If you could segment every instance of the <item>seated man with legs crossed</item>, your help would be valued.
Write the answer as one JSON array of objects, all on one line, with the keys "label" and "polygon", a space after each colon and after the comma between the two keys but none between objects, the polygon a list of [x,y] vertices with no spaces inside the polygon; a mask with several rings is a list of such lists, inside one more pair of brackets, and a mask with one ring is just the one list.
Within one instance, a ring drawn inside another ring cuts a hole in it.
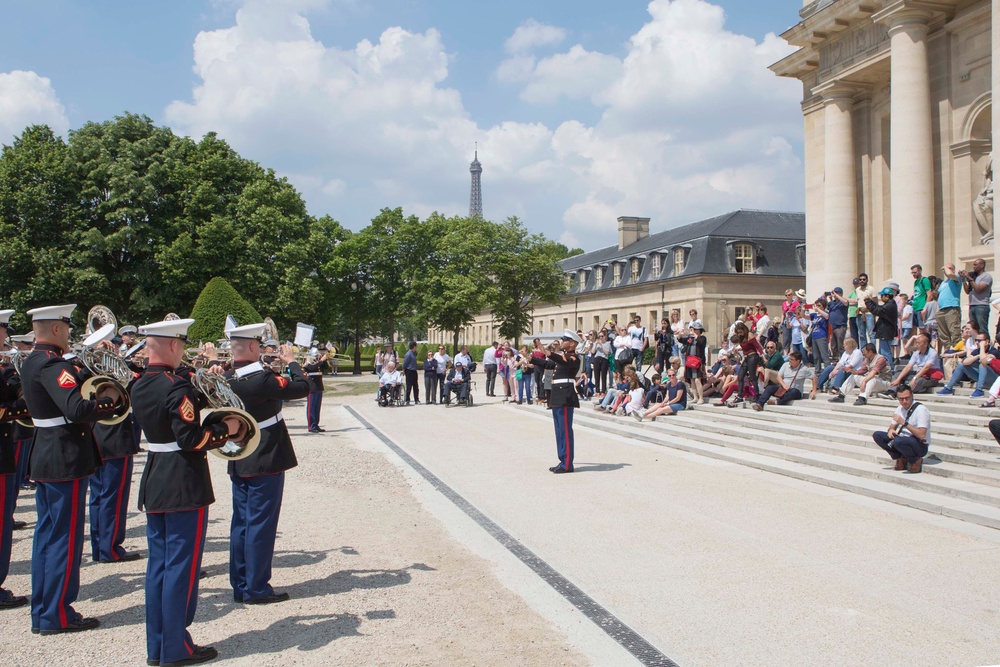
[{"label": "seated man with legs crossed", "polygon": [[909,362],[890,384],[886,392],[891,395],[895,395],[898,387],[907,384],[914,393],[921,393],[931,388],[943,379],[943,372],[940,359],[937,352],[930,346],[930,337],[926,334],[917,334],[916,339],[917,350],[912,354]]},{"label": "seated man with legs crossed", "polygon": [[840,387],[851,373],[861,368],[864,364],[864,357],[862,352],[857,346],[857,342],[849,338],[844,341],[845,349],[835,366],[831,365],[826,366],[821,373],[818,380],[818,384],[822,389],[829,379],[831,385],[830,392],[834,397],[828,400],[832,402],[842,402],[844,398],[840,397]]},{"label": "seated man with legs crossed", "polygon": [[786,405],[793,401],[802,399],[806,379],[812,379],[812,388],[809,395],[810,400],[814,400],[818,389],[817,379],[814,370],[803,363],[801,353],[794,351],[789,356],[789,361],[784,364],[778,372],[778,384],[767,386],[753,405],[754,410],[761,411],[771,398],[777,398],[777,405]]},{"label": "seated man with legs crossed", "polygon": [[851,373],[840,387],[839,396],[832,398],[832,402],[843,402],[845,398],[851,389],[858,388],[861,393],[855,401],[853,405],[858,406],[866,405],[868,398],[888,389],[892,371],[888,361],[885,356],[878,354],[876,347],[873,343],[867,343],[862,350],[864,363],[860,369]]},{"label": "seated man with legs crossed", "polygon": [[927,455],[930,442],[931,427],[929,410],[919,402],[914,402],[913,390],[907,385],[901,385],[895,394],[899,404],[892,418],[892,422],[887,431],[878,431],[872,434],[874,442],[889,454],[895,462],[895,470],[913,474],[922,472],[922,459]]}]

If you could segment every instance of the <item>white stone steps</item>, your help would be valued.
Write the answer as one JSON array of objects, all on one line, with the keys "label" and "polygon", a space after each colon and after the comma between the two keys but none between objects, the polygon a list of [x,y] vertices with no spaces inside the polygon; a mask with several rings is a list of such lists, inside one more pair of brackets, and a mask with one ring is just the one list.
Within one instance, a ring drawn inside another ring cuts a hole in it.
[{"label": "white stone steps", "polygon": [[[961,498],[951,494],[924,490],[911,485],[902,485],[871,476],[866,476],[819,467],[773,456],[703,442],[680,433],[680,428],[675,434],[662,429],[659,433],[647,427],[656,427],[660,422],[646,425],[635,422],[629,418],[602,419],[595,411],[588,415],[585,408],[577,412],[580,425],[627,437],[633,437],[655,444],[715,459],[748,466],[757,469],[831,487],[996,529],[1000,529],[1000,505],[995,498],[986,503]],[[540,410],[532,406],[510,406],[511,410]],[[941,479],[942,486],[954,480]],[[910,479],[921,476],[905,475]]]},{"label": "white stone steps", "polygon": [[[748,425],[747,433],[741,438],[724,435],[717,432],[716,424],[708,423],[694,427],[673,422],[671,417],[660,418],[654,423],[639,423],[630,418],[618,417],[599,412],[583,413],[584,419],[601,422],[600,428],[620,428],[624,434],[661,444],[677,435],[696,441],[782,459],[805,465],[882,481],[925,491],[939,493],[979,503],[992,504],[1000,508],[1000,488],[947,476],[933,475],[907,475],[865,462],[861,462],[844,456],[805,451],[801,448],[777,443],[753,436]],[[955,465],[942,463],[936,466],[950,466],[954,471]],[[925,471],[932,466],[925,465]]]}]

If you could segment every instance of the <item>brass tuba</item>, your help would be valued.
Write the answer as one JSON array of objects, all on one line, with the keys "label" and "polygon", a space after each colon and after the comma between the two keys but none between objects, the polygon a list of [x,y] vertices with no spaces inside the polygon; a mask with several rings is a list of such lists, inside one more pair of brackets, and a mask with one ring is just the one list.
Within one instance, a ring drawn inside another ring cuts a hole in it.
[{"label": "brass tuba", "polygon": [[106,425],[113,425],[124,421],[131,412],[131,402],[127,387],[134,376],[125,361],[116,353],[98,344],[114,335],[117,324],[112,313],[111,320],[95,331],[83,341],[76,353],[83,365],[93,375],[81,385],[81,393],[84,398],[92,400],[104,386],[112,385],[122,396],[122,403],[112,416],[97,422]]},{"label": "brass tuba", "polygon": [[241,442],[231,441],[220,448],[210,450],[214,455],[230,461],[243,459],[251,455],[258,447],[261,437],[261,432],[255,419],[246,411],[242,401],[222,375],[203,368],[197,368],[193,378],[193,383],[197,391],[204,395],[211,410],[206,413],[203,419],[203,425],[220,423],[225,417],[235,416],[246,426],[246,435]]},{"label": "brass tuba", "polygon": [[[13,368],[14,372],[19,378],[21,373],[21,366],[23,362],[28,356],[29,352],[17,349],[0,351],[0,359],[4,364],[8,364]],[[33,424],[29,416],[14,420],[21,426],[27,428],[32,428]],[[17,392],[17,398],[20,399],[23,394],[22,389],[18,381]]]},{"label": "brass tuba", "polygon": [[112,325],[111,330],[113,332],[117,330],[118,325],[117,320],[113,312],[105,306],[101,305],[96,305],[88,311],[87,322],[85,332],[88,335],[95,333],[110,324]]}]

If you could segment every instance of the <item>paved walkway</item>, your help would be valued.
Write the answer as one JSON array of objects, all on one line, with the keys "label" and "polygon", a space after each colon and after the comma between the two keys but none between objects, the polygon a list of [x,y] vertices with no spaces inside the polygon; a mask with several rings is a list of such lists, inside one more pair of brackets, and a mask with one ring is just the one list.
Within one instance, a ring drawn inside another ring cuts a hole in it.
[{"label": "paved walkway", "polygon": [[[577,428],[577,474],[554,476],[546,468],[556,463],[551,424],[544,412],[526,413],[484,398],[475,408],[424,406],[381,409],[364,396],[345,400],[376,427],[495,522],[680,665],[982,665],[1000,662],[1000,532],[731,464],[718,462],[584,428]],[[545,592],[526,597],[539,610],[552,603]],[[512,566],[508,584],[524,574]],[[449,524],[463,519],[437,512]]]}]

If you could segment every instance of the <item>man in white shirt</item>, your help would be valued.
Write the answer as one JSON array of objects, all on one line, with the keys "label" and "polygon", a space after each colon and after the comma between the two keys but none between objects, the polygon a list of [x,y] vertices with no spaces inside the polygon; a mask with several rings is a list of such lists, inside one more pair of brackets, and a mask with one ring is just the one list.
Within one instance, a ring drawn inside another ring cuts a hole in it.
[{"label": "man in white shirt", "polygon": [[[911,356],[910,361],[891,383],[887,393],[894,395],[899,387],[908,384],[913,393],[920,393],[938,384],[944,377],[940,358],[936,351],[930,347],[930,337],[926,334],[918,334],[916,337],[917,349]],[[913,378],[909,377],[911,373],[914,373]]]},{"label": "man in white shirt", "polygon": [[402,382],[402,374],[397,370],[394,362],[389,361],[386,365],[379,381],[379,387],[378,400],[380,405],[384,406],[388,404],[393,391],[397,390],[396,388],[400,387]]},{"label": "man in white shirt", "polygon": [[447,365],[451,358],[447,353],[444,345],[439,345],[437,351],[433,357],[437,363],[437,384],[440,400],[443,404],[445,397],[445,386],[447,371],[448,373]]},{"label": "man in white shirt", "polygon": [[899,405],[892,417],[892,422],[887,431],[879,431],[872,434],[874,442],[889,454],[895,462],[895,470],[913,474],[922,472],[922,461],[928,452],[931,436],[931,424],[929,411],[924,405],[914,402],[914,393],[908,385],[902,385],[897,390],[897,398]]},{"label": "man in white shirt", "polygon": [[758,316],[756,322],[755,332],[758,338],[763,338],[767,333],[771,325],[771,319],[768,314],[766,305],[758,303],[755,307]]},{"label": "man in white shirt", "polygon": [[473,363],[468,351],[468,346],[463,345],[454,360],[457,366],[460,362],[465,369],[469,370]]},{"label": "man in white shirt", "polygon": [[865,365],[865,358],[854,339],[849,338],[844,340],[845,351],[841,355],[836,366],[828,366],[823,369],[818,381],[819,386],[823,387],[827,380],[832,378],[830,392],[834,395],[829,402],[844,402],[844,398],[840,393],[840,387],[846,380],[848,376],[860,370]]},{"label": "man in white shirt", "polygon": [[632,351],[633,362],[637,373],[641,373],[642,368],[643,354],[648,345],[648,331],[641,323],[641,316],[635,315],[632,325],[628,328],[627,332],[631,339],[630,343]]},{"label": "man in white shirt", "polygon": [[486,376],[486,396],[495,396],[494,389],[498,366],[496,356],[498,346],[498,342],[494,341],[491,346],[486,348],[483,354],[483,365]]}]

